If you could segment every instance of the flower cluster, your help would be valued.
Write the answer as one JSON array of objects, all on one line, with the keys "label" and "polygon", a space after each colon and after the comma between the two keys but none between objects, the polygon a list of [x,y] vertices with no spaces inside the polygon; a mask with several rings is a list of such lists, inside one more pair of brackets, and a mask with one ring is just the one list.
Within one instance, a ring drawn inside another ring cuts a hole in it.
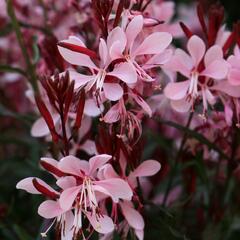
[{"label": "flower cluster", "polygon": [[[227,30],[224,21],[224,8],[218,4],[213,4],[205,14],[201,3],[188,9],[176,9],[173,1],[123,0],[15,1],[7,0],[3,7],[6,11],[0,10],[0,18],[5,23],[10,22],[12,29],[4,40],[0,39],[0,52],[6,59],[6,63],[0,66],[4,71],[1,75],[5,81],[0,85],[8,86],[14,82],[27,80],[25,95],[29,101],[26,109],[35,113],[37,117],[31,127],[31,136],[40,138],[49,146],[40,161],[41,167],[53,176],[54,186],[36,177],[28,177],[17,183],[17,189],[21,189],[33,194],[41,194],[47,198],[38,208],[39,215],[46,219],[51,219],[41,232],[44,238],[55,224],[57,236],[62,240],[89,239],[96,231],[102,240],[112,239],[116,231],[124,239],[133,232],[139,240],[144,239],[144,211],[152,205],[168,206],[178,198],[184,190],[191,196],[195,193],[196,184],[196,171],[191,163],[181,171],[185,189],[177,184],[173,187],[173,179],[178,168],[178,163],[188,163],[188,159],[202,153],[202,159],[217,165],[217,177],[222,176],[224,180],[238,171],[238,164],[234,159],[240,147],[233,145],[238,137],[234,134],[240,125],[240,38],[239,23],[235,23],[231,31]],[[154,180],[146,178],[155,175],[158,186],[171,170],[165,193],[154,187]],[[164,137],[149,139],[146,135],[149,129]],[[167,145],[169,138],[178,154],[173,153]],[[156,142],[167,151],[155,146]],[[185,132],[183,138],[178,131]],[[167,155],[171,160],[165,161]],[[18,60],[23,57],[25,62]],[[142,160],[148,158],[157,160]]]}]

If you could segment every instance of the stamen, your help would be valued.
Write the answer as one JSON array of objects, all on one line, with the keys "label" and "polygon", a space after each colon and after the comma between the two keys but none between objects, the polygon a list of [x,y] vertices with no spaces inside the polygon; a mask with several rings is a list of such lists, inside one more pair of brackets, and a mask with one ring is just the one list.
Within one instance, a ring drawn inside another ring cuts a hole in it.
[{"label": "stamen", "polygon": [[50,225],[45,232],[40,233],[43,238],[46,238],[48,233],[53,226],[56,221],[56,217]]}]

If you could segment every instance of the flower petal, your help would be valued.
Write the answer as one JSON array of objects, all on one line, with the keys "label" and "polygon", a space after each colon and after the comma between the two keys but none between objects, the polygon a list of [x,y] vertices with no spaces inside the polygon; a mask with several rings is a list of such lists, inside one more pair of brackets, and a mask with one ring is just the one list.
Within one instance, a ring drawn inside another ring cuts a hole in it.
[{"label": "flower petal", "polygon": [[113,201],[115,201],[119,199],[122,199],[131,200],[133,194],[131,189],[127,182],[121,179],[113,178],[114,179],[109,179],[97,181],[95,181],[95,185],[102,187],[102,188],[107,190],[114,198]]},{"label": "flower petal", "polygon": [[112,123],[117,122],[120,118],[120,112],[119,105],[118,103],[114,105],[113,105],[104,116],[103,121],[104,119],[104,122],[108,123]]},{"label": "flower petal", "polygon": [[75,71],[69,71],[69,75],[71,80],[75,82],[74,87],[76,89],[77,89],[83,86],[89,82],[94,80],[96,76],[94,75],[86,75],[79,73]]},{"label": "flower petal", "polygon": [[108,56],[108,49],[105,41],[103,40],[105,39],[100,38],[99,49],[99,53],[101,61],[105,67],[106,62],[107,64]]},{"label": "flower petal", "polygon": [[169,46],[172,40],[172,35],[166,32],[155,32],[148,36],[142,43],[133,53],[134,56],[148,54],[159,54]]},{"label": "flower petal", "polygon": [[142,31],[143,25],[143,19],[142,15],[137,15],[139,16],[135,16],[129,23],[126,29],[127,45],[127,50],[131,50],[134,42],[139,33]]},{"label": "flower petal", "polygon": [[58,202],[51,200],[47,200],[40,204],[40,205],[38,209],[38,214],[43,217],[47,219],[55,218],[56,217],[61,215],[64,211],[60,206]]},{"label": "flower petal", "polygon": [[151,176],[156,174],[161,168],[161,164],[158,162],[154,160],[147,160],[143,162],[130,174],[133,176],[138,177]]},{"label": "flower petal", "polygon": [[112,60],[123,57],[122,56],[122,54],[126,46],[126,36],[121,27],[115,27],[109,34],[107,40],[107,48],[108,46],[110,56]]},{"label": "flower petal", "polygon": [[64,190],[68,188],[70,188],[76,186],[76,181],[75,177],[71,176],[64,176],[66,177],[61,177],[61,178],[57,180],[56,184],[62,189]]},{"label": "flower petal", "polygon": [[223,52],[221,47],[217,45],[212,46],[210,49],[208,49],[205,55],[204,60],[205,66],[208,66],[209,65],[216,60],[223,60]]},{"label": "flower petal", "polygon": [[89,170],[88,174],[91,175],[98,169],[108,162],[112,157],[111,155],[103,154],[99,155],[98,155],[90,158],[89,163]]},{"label": "flower petal", "polygon": [[226,81],[219,81],[218,84],[214,85],[211,89],[219,91],[225,93],[230,96],[232,97],[239,98],[240,96],[240,86],[235,86],[231,85]]},{"label": "flower petal", "polygon": [[139,212],[135,210],[131,204],[129,204],[125,201],[124,201],[120,203],[121,209],[124,216],[130,226],[135,229],[142,230],[144,229],[144,222],[143,218]]},{"label": "flower petal", "polygon": [[81,160],[75,157],[70,155],[71,156],[67,156],[63,158],[62,158],[58,164],[58,168],[62,171],[66,173],[75,175],[76,176],[80,176],[83,174],[80,172],[84,172],[84,173],[88,172],[89,168],[88,163],[87,161]]},{"label": "flower petal", "polygon": [[36,179],[39,184],[40,184],[50,191],[55,193],[58,194],[58,192],[57,192],[50,186],[42,180],[38,178],[34,177],[29,177],[27,178],[26,178],[18,182],[16,186],[17,189],[21,189],[27,191],[28,193],[35,194],[41,194],[35,187],[33,184],[33,180]]},{"label": "flower petal", "polygon": [[[45,120],[42,117],[40,118],[36,121],[34,123],[31,129],[31,135],[34,137],[42,137],[46,136],[50,134],[50,131],[47,125]],[[55,126],[58,122],[59,122],[60,118],[59,114],[52,114],[52,118]]]},{"label": "flower petal", "polygon": [[123,95],[123,90],[121,86],[119,85],[121,84],[115,83],[104,83],[103,87],[104,93],[106,98],[112,101],[116,101],[120,99]]},{"label": "flower petal", "polygon": [[228,72],[228,65],[226,61],[224,60],[215,60],[217,61],[213,61],[210,65],[206,66],[206,69],[202,72],[199,74],[201,75],[213,78],[218,80],[222,79],[226,77]]},{"label": "flower petal", "polygon": [[144,238],[144,231],[143,230],[135,229],[135,235],[137,236],[138,240],[143,240]]},{"label": "flower petal", "polygon": [[231,85],[238,86],[240,85],[240,67],[239,69],[233,68],[229,71],[228,78],[228,80]]},{"label": "flower petal", "polygon": [[187,93],[189,86],[190,81],[188,79],[187,81],[179,82],[173,82],[168,83],[164,90],[164,93],[166,97],[172,100],[179,100],[183,98],[187,95]]},{"label": "flower petal", "polygon": [[143,67],[145,69],[149,69],[155,67],[160,66],[167,63],[168,62],[169,62],[172,56],[173,52],[171,49],[168,49],[159,54],[155,55],[146,62]]},{"label": "flower petal", "polygon": [[150,107],[147,103],[147,102],[143,100],[144,99],[139,96],[135,95],[133,95],[133,96],[135,100],[141,107],[149,116],[150,118],[152,115],[152,111]]},{"label": "flower petal", "polygon": [[193,67],[193,62],[191,57],[185,52],[181,49],[176,49],[174,55],[170,61],[166,63],[165,68],[172,71],[176,71],[180,73],[184,76],[189,78],[191,73],[191,71]]},{"label": "flower petal", "polygon": [[195,35],[189,39],[189,40],[187,44],[187,48],[194,62],[196,68],[202,59],[205,53],[206,49],[206,47],[202,39]]},{"label": "flower petal", "polygon": [[[96,65],[91,61],[90,57],[89,57],[84,54],[79,53],[62,47],[58,45],[58,49],[63,58],[68,62],[74,65],[83,66],[95,69],[97,69]],[[67,40],[60,41],[63,42],[74,44],[80,46],[85,47],[84,43],[78,38],[74,36],[70,36]]]},{"label": "flower petal", "polygon": [[93,99],[88,99],[85,101],[84,114],[85,114],[90,117],[96,117],[101,114],[102,111],[103,113],[104,107],[101,103],[100,107],[99,108]]},{"label": "flower petal", "polygon": [[98,217],[96,215],[89,212],[86,212],[86,215],[90,223],[95,230],[96,231],[102,234],[106,234],[112,232],[114,229],[114,225],[112,219],[106,215],[102,215]]},{"label": "flower petal", "polygon": [[77,196],[81,189],[81,186],[74,186],[76,187],[68,188],[62,192],[59,199],[60,207],[64,210],[69,210],[71,209],[74,202]]},{"label": "flower petal", "polygon": [[134,68],[128,63],[119,63],[121,64],[116,65],[113,71],[108,73],[108,75],[117,77],[119,79],[128,84],[136,83],[137,79],[137,74]]}]

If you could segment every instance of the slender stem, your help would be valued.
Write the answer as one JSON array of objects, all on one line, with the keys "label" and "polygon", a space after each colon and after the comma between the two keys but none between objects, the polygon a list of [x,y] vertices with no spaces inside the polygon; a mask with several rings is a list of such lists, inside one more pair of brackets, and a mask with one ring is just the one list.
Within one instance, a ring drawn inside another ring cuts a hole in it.
[{"label": "slender stem", "polygon": [[[173,183],[174,178],[178,165],[179,159],[181,155],[184,148],[184,146],[188,138],[188,135],[186,131],[182,139],[180,147],[178,151],[174,160],[173,167],[172,171],[171,171],[169,179],[166,190],[163,201],[163,206],[165,206],[168,199],[169,194]],[[193,114],[193,112],[191,112],[188,119],[186,126],[186,128],[189,128],[190,125],[192,120]]]},{"label": "slender stem", "polygon": [[35,71],[35,67],[31,62],[30,57],[27,51],[27,49],[24,42],[22,32],[21,32],[19,23],[16,17],[13,5],[12,0],[7,0],[7,8],[8,14],[11,20],[12,25],[16,35],[19,46],[21,48],[22,54],[24,58],[26,65],[26,70],[28,77],[28,79],[31,84],[33,88],[34,92],[38,93],[37,77]]}]

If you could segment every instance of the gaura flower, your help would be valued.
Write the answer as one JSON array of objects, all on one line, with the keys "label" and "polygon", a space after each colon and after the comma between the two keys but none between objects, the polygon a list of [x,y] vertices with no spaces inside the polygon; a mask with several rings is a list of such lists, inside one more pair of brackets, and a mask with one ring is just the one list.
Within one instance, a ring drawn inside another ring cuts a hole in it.
[{"label": "gaura flower", "polygon": [[61,54],[65,60],[74,65],[86,67],[91,71],[92,75],[87,75],[81,74],[75,71],[69,71],[71,79],[75,80],[75,87],[80,87],[85,86],[86,92],[95,87],[95,92],[98,96],[103,90],[106,98],[110,100],[115,101],[121,98],[123,94],[123,90],[118,81],[120,80],[128,84],[134,84],[137,80],[137,76],[134,70],[131,65],[125,62],[122,62],[115,65],[113,70],[110,72],[108,68],[111,61],[109,57],[109,50],[111,47],[112,40],[111,39],[111,33],[110,33],[106,43],[104,39],[100,39],[99,48],[100,63],[98,68],[88,55],[81,53],[77,52],[79,47],[81,50],[82,48],[86,49],[86,47],[82,41],[78,37],[70,36],[68,40],[61,41],[58,47]]},{"label": "gaura flower", "polygon": [[[135,190],[137,187],[137,179],[140,178],[152,176],[156,174],[160,170],[161,166],[160,163],[154,160],[147,160],[142,162],[137,168],[132,171],[131,170],[127,176],[126,171],[126,166],[127,168],[126,160],[123,154],[121,152],[120,157],[120,161],[121,175],[117,174],[116,172],[110,164],[106,164],[100,171],[100,177],[103,179],[115,178],[119,179],[123,179],[128,182],[129,186],[132,188],[133,194],[133,199],[139,199]],[[140,213],[136,210],[132,201],[126,200],[122,200],[117,203],[120,206],[121,212],[125,219],[128,224],[128,229],[129,231],[129,226],[134,229],[135,233],[139,240],[142,240],[144,236],[144,220]],[[116,219],[118,215],[117,210],[117,206],[113,202],[112,218]],[[126,232],[126,225],[125,230]]]},{"label": "gaura flower", "polygon": [[[172,36],[168,33],[164,32],[157,32],[153,33],[148,36],[139,44],[139,42],[137,39],[141,33],[143,33],[144,20],[141,15],[137,15],[129,22],[125,30],[119,27],[114,28],[109,35],[109,40],[111,47],[109,49],[109,53],[111,60],[121,59],[125,59],[135,70],[139,78],[144,81],[154,81],[154,79],[145,71],[144,66],[148,66],[148,70],[150,67],[147,65],[153,65],[154,63],[160,65],[166,61],[170,56],[165,54],[165,50],[170,44],[172,40]],[[154,55],[155,59],[150,58],[149,63],[145,61],[141,64],[138,58],[144,55]],[[156,59],[156,55],[165,56],[161,58],[157,57]],[[161,61],[157,60],[161,59]]]},{"label": "gaura flower", "polygon": [[62,158],[58,165],[60,170],[76,179],[75,185],[66,189],[61,193],[59,201],[61,208],[66,210],[73,209],[74,211],[74,221],[73,225],[75,234],[82,228],[82,215],[84,214],[88,219],[94,229],[100,233],[106,234],[107,233],[113,231],[113,221],[106,215],[102,214],[100,207],[98,205],[98,197],[99,193],[111,198],[114,202],[118,202],[120,198],[130,200],[132,196],[132,191],[127,182],[121,179],[115,178],[110,178],[102,180],[98,180],[98,169],[103,167],[111,159],[110,155],[103,154],[90,158],[89,162],[77,158],[73,156],[69,156]]},{"label": "gaura flower", "polygon": [[203,41],[199,37],[194,35],[189,40],[187,44],[188,54],[181,49],[177,49],[172,59],[168,64],[167,69],[181,73],[185,77],[189,79],[181,82],[172,82],[168,84],[164,90],[165,96],[171,100],[171,104],[174,109],[180,112],[186,112],[195,102],[200,96],[203,102],[204,113],[206,112],[208,103],[212,105],[215,103],[215,98],[212,91],[223,91],[230,95],[235,95],[226,85],[226,81],[222,80],[227,76],[228,70],[228,64],[223,58],[223,52],[219,45],[214,45],[206,51],[206,47]]}]

